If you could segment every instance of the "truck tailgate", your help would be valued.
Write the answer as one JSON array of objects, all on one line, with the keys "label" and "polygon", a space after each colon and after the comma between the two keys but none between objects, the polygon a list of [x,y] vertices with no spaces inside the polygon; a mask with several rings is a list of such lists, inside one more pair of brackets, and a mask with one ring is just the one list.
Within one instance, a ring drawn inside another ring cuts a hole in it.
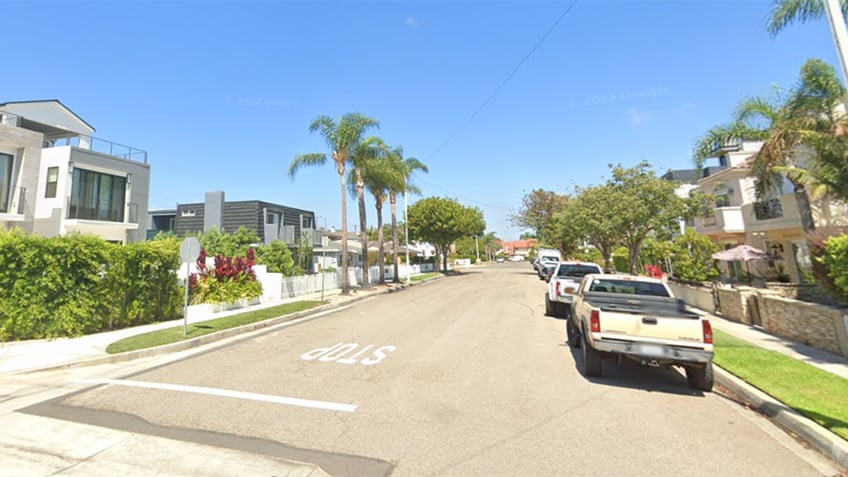
[{"label": "truck tailgate", "polygon": [[642,338],[648,338],[666,341],[671,340],[689,342],[695,345],[703,342],[703,327],[699,318],[685,315],[679,316],[659,316],[648,313],[633,313],[602,310],[600,314],[600,332],[607,338],[633,340],[638,340]]}]

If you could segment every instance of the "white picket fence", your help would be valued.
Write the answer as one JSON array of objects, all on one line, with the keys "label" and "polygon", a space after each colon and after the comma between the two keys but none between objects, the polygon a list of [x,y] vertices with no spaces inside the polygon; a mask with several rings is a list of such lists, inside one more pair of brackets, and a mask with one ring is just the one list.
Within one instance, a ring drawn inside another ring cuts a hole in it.
[{"label": "white picket fence", "polygon": [[[341,289],[341,271],[286,277],[278,273],[267,273],[264,266],[255,266],[254,269],[257,275],[257,279],[262,283],[263,289],[262,303],[269,303],[320,292],[332,292]],[[401,281],[405,280],[408,272],[412,276],[433,271],[434,267],[430,264],[409,266],[401,265],[398,270]],[[350,286],[355,287],[361,286],[361,268],[355,267],[349,267],[348,276]],[[379,281],[379,268],[375,266],[369,268],[369,283],[374,284]],[[393,280],[393,267],[389,266],[385,268],[385,277],[387,282]]]}]

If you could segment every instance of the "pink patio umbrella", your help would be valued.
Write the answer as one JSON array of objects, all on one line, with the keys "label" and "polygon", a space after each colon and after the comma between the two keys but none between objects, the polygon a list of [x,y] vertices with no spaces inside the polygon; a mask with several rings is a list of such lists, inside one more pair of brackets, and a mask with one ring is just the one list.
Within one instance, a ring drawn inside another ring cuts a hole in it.
[{"label": "pink patio umbrella", "polygon": [[717,252],[711,255],[713,259],[725,261],[740,261],[746,263],[746,271],[750,277],[750,272],[748,262],[755,260],[782,260],[782,257],[770,254],[764,251],[748,245],[743,244],[727,250]]}]

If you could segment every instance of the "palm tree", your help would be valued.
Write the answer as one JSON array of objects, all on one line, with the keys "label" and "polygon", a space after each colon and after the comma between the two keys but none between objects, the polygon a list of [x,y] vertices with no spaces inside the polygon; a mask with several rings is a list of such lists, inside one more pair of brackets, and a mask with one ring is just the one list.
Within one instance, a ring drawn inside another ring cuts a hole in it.
[{"label": "palm tree", "polygon": [[376,160],[383,152],[387,147],[383,141],[379,138],[374,136],[369,136],[354,150],[351,156],[351,164],[352,166],[350,183],[357,198],[360,227],[360,240],[362,251],[362,269],[361,273],[362,279],[362,287],[366,289],[369,285],[369,273],[367,227],[367,222],[366,207],[364,197],[364,191],[366,184],[363,175],[363,169],[368,162]]},{"label": "palm tree", "polygon": [[388,155],[391,151],[383,144],[381,149],[367,161],[363,165],[361,174],[365,187],[374,198],[377,221],[377,226],[376,230],[378,246],[377,262],[379,267],[379,284],[385,284],[384,228],[382,221],[382,207],[388,197],[390,185],[403,180],[396,169],[392,167]]},{"label": "palm tree", "polygon": [[389,176],[393,178],[388,188],[388,193],[391,211],[392,233],[393,275],[393,283],[399,283],[398,257],[397,196],[398,194],[413,193],[420,193],[419,189],[410,183],[411,175],[417,171],[429,172],[428,167],[416,158],[403,158],[403,150],[401,146],[397,146],[387,155],[388,165],[395,172]]},{"label": "palm tree", "polygon": [[[694,156],[699,167],[717,145],[736,139],[757,139],[765,140],[752,165],[752,173],[757,177],[756,196],[762,200],[769,192],[780,188],[784,176],[793,184],[804,232],[811,232],[815,227],[807,187],[825,187],[831,194],[848,190],[848,169],[845,161],[848,151],[845,135],[848,130],[848,120],[838,107],[845,92],[832,67],[820,60],[810,59],[802,67],[799,82],[785,99],[773,102],[758,98],[745,99],[738,107],[731,124],[710,129],[697,143]],[[802,164],[803,155],[797,154],[804,146],[813,154]]]},{"label": "palm tree", "polygon": [[[341,193],[341,223],[342,233],[341,240],[342,294],[349,294],[348,271],[347,232],[345,177],[345,170],[353,152],[362,144],[365,131],[370,128],[379,126],[378,120],[356,113],[349,113],[342,116],[337,123],[328,116],[324,115],[314,118],[309,127],[310,133],[319,132],[332,152],[330,156],[334,162],[339,178]],[[325,153],[309,153],[296,155],[289,168],[289,176],[293,178],[296,173],[301,167],[307,166],[324,165],[327,161],[329,156]]]},{"label": "palm tree", "polygon": [[[823,0],[774,0],[772,3],[772,8],[770,13],[766,20],[766,27],[771,36],[775,36],[786,27],[796,21],[802,23],[824,17],[826,13],[825,5]],[[848,2],[841,0],[840,3],[842,8],[843,14],[848,14]]]}]

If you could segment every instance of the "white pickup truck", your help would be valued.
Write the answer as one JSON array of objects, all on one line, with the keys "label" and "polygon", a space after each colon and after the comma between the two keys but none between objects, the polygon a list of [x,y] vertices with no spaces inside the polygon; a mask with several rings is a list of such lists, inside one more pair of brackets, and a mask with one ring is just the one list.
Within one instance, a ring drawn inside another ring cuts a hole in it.
[{"label": "white pickup truck", "polygon": [[545,312],[547,316],[566,317],[571,313],[571,308],[574,296],[584,276],[588,274],[598,274],[602,273],[601,267],[595,263],[574,261],[565,261],[558,264],[550,277],[545,295]]},{"label": "white pickup truck", "polygon": [[683,301],[675,298],[669,287],[660,279],[638,276],[608,274],[604,275],[589,274],[584,277],[574,299],[573,310],[566,327],[569,345],[582,348],[583,370],[586,376],[602,376],[602,359],[606,357],[627,358],[648,366],[678,366],[684,368],[690,387],[709,392],[713,386],[713,338],[710,322],[702,316],[687,310]]}]

